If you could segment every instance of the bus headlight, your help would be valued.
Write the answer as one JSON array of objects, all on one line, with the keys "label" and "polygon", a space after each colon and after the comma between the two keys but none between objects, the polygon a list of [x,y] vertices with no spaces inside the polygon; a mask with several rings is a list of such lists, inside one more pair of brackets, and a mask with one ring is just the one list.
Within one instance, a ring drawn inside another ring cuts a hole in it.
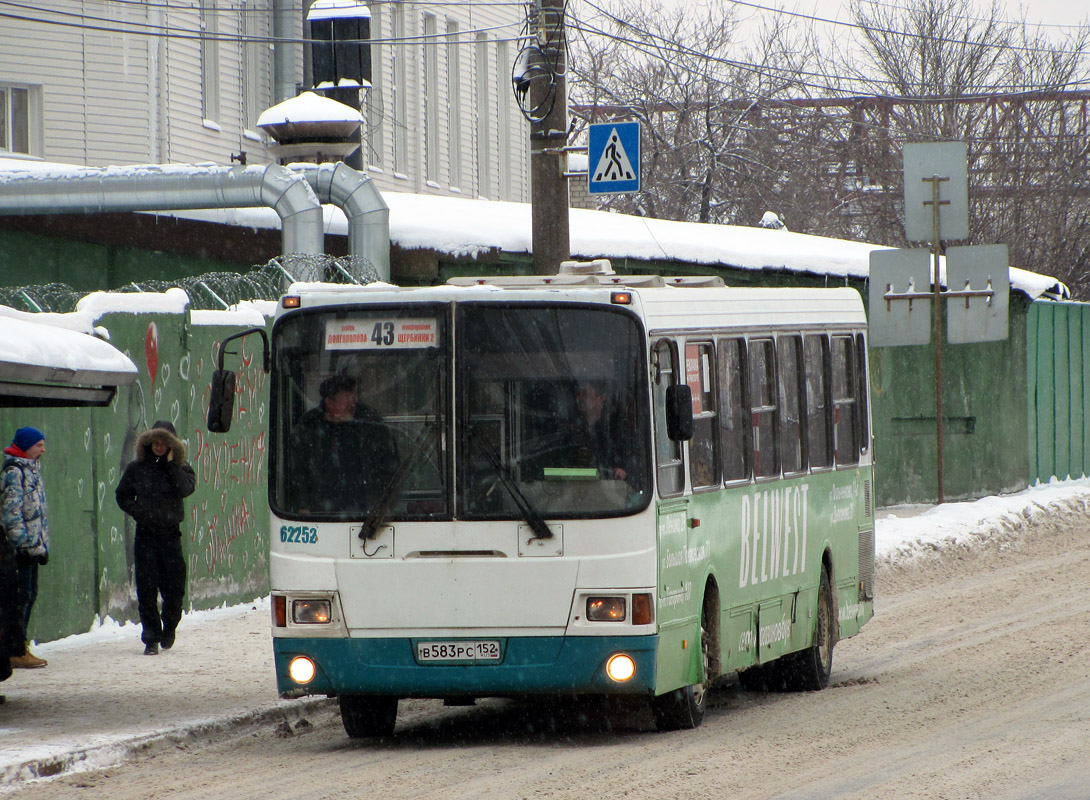
[{"label": "bus headlight", "polygon": [[292,600],[292,621],[297,624],[328,624],[331,620],[331,605],[329,600],[305,599]]},{"label": "bus headlight", "polygon": [[624,597],[589,597],[586,603],[586,616],[589,621],[610,621],[617,622],[624,621],[626,617],[626,602]]},{"label": "bus headlight", "polygon": [[623,654],[616,654],[609,658],[606,665],[606,674],[613,680],[618,683],[626,681],[633,677],[635,673],[635,663],[631,656]]},{"label": "bus headlight", "polygon": [[310,682],[315,677],[316,671],[316,667],[313,661],[309,658],[305,656],[297,656],[290,661],[288,669],[289,674],[293,681],[299,684],[305,684]]}]

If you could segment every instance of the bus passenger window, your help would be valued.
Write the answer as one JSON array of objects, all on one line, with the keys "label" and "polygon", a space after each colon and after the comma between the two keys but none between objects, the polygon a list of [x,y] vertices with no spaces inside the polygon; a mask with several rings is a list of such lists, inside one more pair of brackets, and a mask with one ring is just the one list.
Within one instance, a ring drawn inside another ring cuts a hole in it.
[{"label": "bus passenger window", "polygon": [[750,471],[752,448],[750,442],[750,420],[747,383],[748,378],[745,340],[741,338],[719,339],[719,391],[720,407],[719,420],[722,449],[723,476],[726,481],[748,480]]},{"label": "bus passenger window", "polygon": [[832,341],[832,355],[833,377],[832,384],[834,415],[835,447],[835,457],[837,465],[851,465],[857,463],[859,454],[858,437],[859,430],[857,421],[858,405],[855,393],[857,389],[855,362],[855,349],[852,336],[833,336]]},{"label": "bus passenger window", "polygon": [[809,463],[811,468],[831,467],[833,462],[831,420],[828,379],[829,365],[828,340],[824,334],[811,334],[804,337],[804,348],[808,450]]},{"label": "bus passenger window", "polygon": [[677,381],[678,369],[676,352],[671,342],[661,339],[654,347],[652,354],[652,367],[654,378],[653,395],[654,399],[656,455],[659,492],[661,496],[670,496],[680,494],[684,488],[684,467],[681,442],[671,440],[667,433],[666,410],[666,389]]},{"label": "bus passenger window", "polygon": [[864,453],[869,449],[871,434],[869,428],[869,413],[868,405],[869,391],[867,363],[866,342],[863,334],[856,334],[857,367],[859,407],[858,412],[858,426],[860,431],[859,442],[860,453]]},{"label": "bus passenger window", "polygon": [[781,412],[780,416],[781,458],[782,469],[785,474],[797,473],[806,470],[804,430],[804,420],[801,413],[804,404],[800,395],[804,384],[801,374],[801,336],[780,336],[777,340],[779,363],[780,393]]},{"label": "bus passenger window", "polygon": [[686,344],[686,381],[691,388],[694,420],[694,437],[689,441],[690,480],[693,488],[719,486],[718,443],[716,413],[715,383],[713,376],[714,350],[711,343]]},{"label": "bus passenger window", "polygon": [[755,339],[750,341],[749,351],[750,363],[750,387],[754,458],[753,462],[755,475],[759,478],[777,476],[780,470],[777,436],[777,384],[774,340],[770,339]]}]

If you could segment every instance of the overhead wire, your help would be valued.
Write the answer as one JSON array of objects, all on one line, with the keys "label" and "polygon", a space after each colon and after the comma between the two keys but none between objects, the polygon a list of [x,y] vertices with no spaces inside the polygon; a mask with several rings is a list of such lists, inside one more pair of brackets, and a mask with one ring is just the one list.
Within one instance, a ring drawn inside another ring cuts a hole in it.
[{"label": "overhead wire", "polygon": [[[669,48],[683,55],[704,59],[737,69],[771,77],[795,77],[789,81],[790,85],[833,94],[829,101],[852,100],[926,105],[937,101],[950,99],[949,95],[923,95],[908,97],[896,93],[880,94],[854,92],[839,83],[855,80],[844,76],[802,71],[795,68],[781,68],[766,64],[759,64],[716,56],[694,49],[682,43],[641,28],[588,0],[583,2],[614,23],[652,41],[659,40]],[[1033,98],[1045,92],[1060,90],[1064,87],[1090,85],[1090,81],[1081,79],[1067,82],[1062,87],[1022,86],[1001,87],[1001,91],[958,95],[957,100],[987,102],[1002,98],[1006,100]],[[654,47],[639,39],[621,36],[581,20],[574,23],[581,32],[596,34],[627,45],[649,57],[662,58],[662,47]],[[763,102],[799,110],[799,102],[784,98],[764,97]],[[797,79],[799,74],[834,81],[833,85]],[[1074,137],[1037,137],[1034,141],[1067,141]],[[853,124],[885,131],[883,126],[873,125],[857,120]],[[877,81],[870,79],[869,85],[883,84],[890,88],[895,86],[892,81]],[[715,81],[726,87],[734,88],[725,80]],[[813,108],[812,113],[819,113],[821,109]]]}]

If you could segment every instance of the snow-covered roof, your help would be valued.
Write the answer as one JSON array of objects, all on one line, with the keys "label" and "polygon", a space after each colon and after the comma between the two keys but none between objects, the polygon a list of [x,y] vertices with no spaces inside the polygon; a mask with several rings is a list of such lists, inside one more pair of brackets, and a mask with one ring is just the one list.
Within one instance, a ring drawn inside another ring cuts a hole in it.
[{"label": "snow-covered roof", "polygon": [[[869,277],[869,253],[883,246],[764,228],[678,222],[591,210],[572,209],[569,217],[571,254],[574,259],[597,258],[669,261],[713,266],[721,264],[745,270],[774,270],[858,279]],[[475,257],[494,251],[531,254],[532,213],[530,204],[391,192],[381,193],[390,209],[390,242],[406,249],[428,249],[454,257]],[[266,208],[172,212],[175,216],[261,228],[278,228],[279,218]],[[1054,277],[1010,267],[1011,286],[1034,299],[1047,295],[1070,297],[1068,288]],[[339,208],[327,214],[326,233],[347,234],[347,222]]]},{"label": "snow-covered roof", "polygon": [[103,405],[112,398],[115,387],[131,384],[137,374],[137,367],[129,358],[101,338],[105,331],[95,327],[93,316],[82,311],[71,314],[40,313],[32,314],[0,306],[0,405],[27,407],[40,404],[55,405]]},{"label": "snow-covered roof", "polygon": [[[571,256],[576,259],[598,258],[671,261],[701,265],[727,265],[738,269],[783,271],[862,280],[869,275],[869,253],[883,246],[764,228],[678,222],[592,210],[572,209],[569,215]],[[474,257],[495,251],[531,254],[532,213],[530,204],[383,191],[382,197],[390,208],[390,242],[406,249],[428,249],[454,257]],[[256,228],[280,229],[281,222],[274,210],[264,208],[199,210],[170,212],[172,216]],[[1010,267],[1010,286],[1034,299],[1044,296],[1070,297],[1069,289],[1055,277]],[[325,227],[326,233],[347,235],[347,221],[339,207],[326,206]],[[44,169],[29,161],[0,158],[0,181],[4,170]]]}]

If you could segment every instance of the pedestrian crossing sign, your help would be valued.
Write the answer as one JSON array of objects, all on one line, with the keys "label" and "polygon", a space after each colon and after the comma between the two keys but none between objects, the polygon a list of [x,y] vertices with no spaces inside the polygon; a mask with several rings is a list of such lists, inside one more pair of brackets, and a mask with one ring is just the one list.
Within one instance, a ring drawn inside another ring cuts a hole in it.
[{"label": "pedestrian crossing sign", "polygon": [[639,122],[592,123],[588,128],[589,137],[588,150],[588,190],[590,194],[619,193],[640,191],[640,129]]}]

